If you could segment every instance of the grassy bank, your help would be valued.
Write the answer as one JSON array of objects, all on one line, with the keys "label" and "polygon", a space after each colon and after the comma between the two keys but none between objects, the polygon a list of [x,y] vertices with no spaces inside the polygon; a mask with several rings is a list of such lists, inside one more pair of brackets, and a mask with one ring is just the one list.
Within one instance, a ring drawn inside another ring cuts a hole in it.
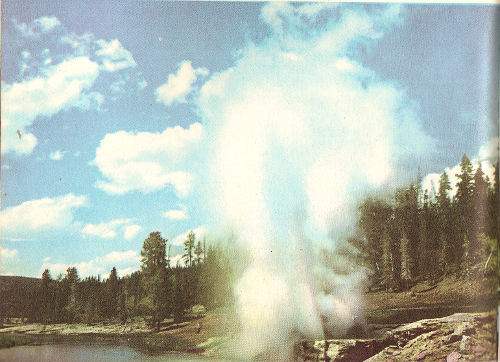
[{"label": "grassy bank", "polygon": [[18,346],[29,344],[32,340],[24,336],[13,334],[15,333],[0,333],[0,349],[4,348],[8,348]]}]

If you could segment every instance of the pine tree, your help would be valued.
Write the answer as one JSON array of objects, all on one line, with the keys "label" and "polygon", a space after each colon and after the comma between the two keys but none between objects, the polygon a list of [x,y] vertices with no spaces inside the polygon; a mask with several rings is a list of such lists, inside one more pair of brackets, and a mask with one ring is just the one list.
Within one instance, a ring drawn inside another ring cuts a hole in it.
[{"label": "pine tree", "polygon": [[382,277],[384,286],[386,291],[387,291],[392,287],[393,283],[393,269],[394,271],[393,262],[393,257],[391,251],[391,242],[389,234],[385,228],[382,241]]},{"label": "pine tree", "polygon": [[419,273],[417,261],[419,256],[419,251],[421,247],[419,215],[419,192],[413,183],[408,188],[397,190],[395,194],[395,221],[399,228],[402,234],[404,234],[408,241],[408,245],[406,251],[411,262],[408,266],[409,267],[412,278],[418,277]]},{"label": "pine tree", "polygon": [[488,212],[488,193],[489,185],[487,179],[486,181],[480,162],[474,176],[474,180],[472,198],[472,214],[470,238],[470,251],[472,260],[475,261],[479,255],[481,247],[479,240],[481,234],[486,233],[488,226],[487,220]]},{"label": "pine tree", "polygon": [[70,322],[70,323],[74,321],[75,316],[79,314],[77,299],[77,291],[78,285],[80,281],[76,267],[69,267],[61,283],[63,298],[65,302],[64,309],[63,320]]},{"label": "pine tree", "polygon": [[202,250],[200,241],[198,241],[194,250],[194,254],[195,256],[194,260],[196,264],[200,264],[202,259],[203,250]]},{"label": "pine tree", "polygon": [[193,252],[195,244],[195,234],[191,231],[190,231],[187,236],[186,240],[184,242],[184,251],[183,258],[186,266],[191,266],[192,264],[193,256]]},{"label": "pine tree", "polygon": [[360,217],[358,223],[366,242],[362,247],[366,260],[366,264],[371,271],[371,284],[374,285],[380,284],[383,280],[383,261],[383,243],[382,241],[385,228],[392,214],[392,208],[387,202],[369,198],[363,202],[359,209],[360,211]]},{"label": "pine tree", "polygon": [[119,283],[117,275],[116,267],[113,267],[110,273],[109,277],[106,282],[106,312],[106,316],[112,318],[116,317],[118,313],[119,291]]},{"label": "pine tree", "polygon": [[457,213],[462,229],[461,227],[462,241],[464,236],[469,237],[469,233],[471,225],[473,204],[472,206],[473,194],[473,168],[472,164],[465,154],[464,154],[460,165],[461,173],[455,175],[460,179],[457,183],[456,205]]},{"label": "pine tree", "polygon": [[499,194],[499,187],[500,183],[499,176],[499,163],[497,162],[494,166],[494,179],[488,193],[488,207],[489,211],[488,224],[488,235],[493,239],[498,241],[499,240],[498,236],[499,218],[498,212],[500,203]]},{"label": "pine tree", "polygon": [[43,323],[47,323],[51,320],[53,316],[54,307],[54,299],[53,280],[48,269],[45,269],[42,276],[39,293],[40,313],[40,319]]},{"label": "pine tree", "polygon": [[160,232],[153,232],[145,239],[141,253],[141,270],[143,275],[144,291],[147,293],[146,298],[149,302],[148,306],[152,317],[152,324],[158,331],[160,328],[160,324],[164,317],[163,311],[164,311],[165,294],[164,292],[167,281],[166,264],[166,246],[167,240],[162,238]]},{"label": "pine tree", "polygon": [[403,282],[404,287],[405,291],[409,289],[412,283],[413,276],[412,273],[412,267],[413,261],[409,252],[409,240],[404,233],[401,239],[401,278]]}]

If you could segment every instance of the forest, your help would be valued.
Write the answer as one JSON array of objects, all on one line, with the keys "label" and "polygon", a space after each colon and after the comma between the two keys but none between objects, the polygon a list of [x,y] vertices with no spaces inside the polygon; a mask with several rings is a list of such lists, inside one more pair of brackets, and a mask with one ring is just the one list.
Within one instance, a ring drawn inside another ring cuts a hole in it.
[{"label": "forest", "polygon": [[145,317],[149,326],[159,328],[163,319],[172,316],[175,322],[181,321],[186,313],[195,305],[203,305],[207,310],[223,306],[231,302],[231,270],[225,251],[219,246],[209,246],[207,250],[203,248],[193,232],[189,233],[185,242],[184,265],[171,266],[169,258],[166,252],[168,240],[163,238],[160,232],[151,232],[144,242],[141,252],[141,270],[119,279],[115,266],[111,270],[108,278],[102,281],[100,276],[92,276],[81,279],[75,266],[68,268],[65,274],[53,278],[48,270],[43,271],[40,283],[17,283],[2,295],[0,309],[4,317],[19,317],[30,322],[51,323],[84,323],[91,324],[103,321],[118,321],[125,323],[131,318],[139,316]]},{"label": "forest", "polygon": [[406,187],[396,190],[390,198],[366,198],[359,208],[358,232],[347,241],[350,247],[343,251],[369,270],[369,288],[383,288],[395,291],[407,290],[416,283],[422,281],[437,282],[445,276],[453,275],[459,278],[468,278],[497,277],[498,237],[498,189],[499,179],[498,162],[495,166],[494,180],[489,180],[479,164],[475,167],[465,154],[460,162],[460,172],[457,176],[456,193],[450,198],[450,177],[445,170],[440,177],[438,191],[422,191],[420,179]]},{"label": "forest", "polygon": [[[422,191],[420,178],[406,187],[398,189],[389,197],[367,198],[359,206],[359,216],[356,231],[340,252],[366,269],[368,290],[402,291],[421,281],[437,282],[444,277],[452,275],[461,278],[497,277],[498,203],[499,170],[496,163],[494,180],[489,180],[484,174],[479,164],[476,170],[465,154],[461,161],[455,195],[450,198],[451,182],[446,171],[441,174],[438,192]],[[141,253],[141,269],[120,279],[115,268],[111,270],[108,278],[104,280],[99,276],[81,279],[75,266],[68,268],[65,274],[52,277],[48,269],[44,271],[40,280],[28,284],[16,283],[7,291],[2,289],[0,309],[1,317],[18,317],[31,322],[49,323],[78,322],[91,324],[103,321],[125,322],[137,316],[144,317],[150,327],[158,329],[165,318],[173,318],[174,322],[181,321],[194,305],[201,305],[207,310],[233,304],[232,285],[235,279],[235,270],[228,250],[217,243],[209,243],[208,250],[191,231],[184,242],[183,265],[171,265],[168,240],[155,230],[144,241]]]}]

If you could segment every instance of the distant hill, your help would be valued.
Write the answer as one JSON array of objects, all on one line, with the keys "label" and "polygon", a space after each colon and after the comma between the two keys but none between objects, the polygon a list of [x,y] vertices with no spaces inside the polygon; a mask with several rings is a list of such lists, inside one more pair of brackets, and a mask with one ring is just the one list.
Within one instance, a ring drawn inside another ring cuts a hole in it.
[{"label": "distant hill", "polygon": [[27,316],[28,311],[27,306],[27,302],[38,292],[41,281],[41,279],[35,278],[16,276],[0,276],[0,317],[14,317]]},{"label": "distant hill", "polygon": [[17,276],[4,276],[0,275],[0,299],[3,299],[4,293],[11,292],[15,290],[37,288],[40,284],[41,280],[40,278],[36,278]]}]

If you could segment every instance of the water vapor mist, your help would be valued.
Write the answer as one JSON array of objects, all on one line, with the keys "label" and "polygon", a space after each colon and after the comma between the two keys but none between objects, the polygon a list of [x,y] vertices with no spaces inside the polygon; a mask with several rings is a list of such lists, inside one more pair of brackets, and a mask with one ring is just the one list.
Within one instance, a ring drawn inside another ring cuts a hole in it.
[{"label": "water vapor mist", "polygon": [[[272,34],[260,43],[249,42],[238,54],[233,68],[212,75],[199,92],[198,106],[213,150],[209,164],[212,177],[207,183],[212,191],[210,195],[222,221],[236,230],[238,248],[248,254],[248,262],[234,289],[242,330],[238,350],[242,357],[253,357],[272,350],[280,358],[286,358],[295,337],[322,338],[325,332],[340,335],[361,318],[361,293],[362,271],[353,270],[347,274],[334,272],[328,263],[323,263],[323,249],[333,250],[351,232],[356,220],[356,204],[371,190],[388,182],[396,171],[404,166],[410,156],[431,148],[433,143],[421,130],[419,120],[403,90],[381,79],[353,56],[359,47],[369,46],[400,21],[399,6],[374,7],[370,10],[327,4],[309,4],[297,6],[286,3],[271,3],[263,8],[261,17],[268,24]],[[340,267],[347,267],[346,261],[336,259]]]}]

